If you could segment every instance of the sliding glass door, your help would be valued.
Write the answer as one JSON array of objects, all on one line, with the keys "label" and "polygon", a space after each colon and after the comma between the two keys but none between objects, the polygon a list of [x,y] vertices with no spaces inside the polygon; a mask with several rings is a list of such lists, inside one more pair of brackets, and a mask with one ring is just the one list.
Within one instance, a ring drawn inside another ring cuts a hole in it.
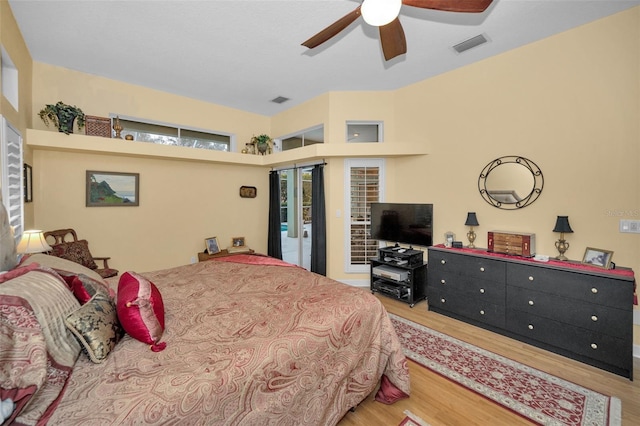
[{"label": "sliding glass door", "polygon": [[311,202],[312,198],[311,167],[287,169],[280,171],[281,201],[281,211],[280,215],[281,223],[282,258],[286,261],[303,267],[310,271],[311,261]]}]

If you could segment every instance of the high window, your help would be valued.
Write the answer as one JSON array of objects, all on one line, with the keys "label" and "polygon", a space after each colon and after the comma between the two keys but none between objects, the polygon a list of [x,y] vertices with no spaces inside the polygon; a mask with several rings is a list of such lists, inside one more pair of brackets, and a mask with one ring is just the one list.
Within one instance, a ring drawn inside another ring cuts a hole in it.
[{"label": "high window", "polygon": [[348,143],[369,142],[383,142],[383,122],[363,121],[347,121],[346,126],[346,140]]},{"label": "high window", "polygon": [[275,141],[280,150],[284,151],[302,147],[320,143],[324,143],[324,125],[313,127],[279,139]]},{"label": "high window", "polygon": [[228,134],[215,133],[166,124],[160,124],[120,118],[119,121],[123,128],[121,136],[132,135],[135,141],[146,142],[165,145],[178,146],[223,151],[232,151],[232,136]]}]

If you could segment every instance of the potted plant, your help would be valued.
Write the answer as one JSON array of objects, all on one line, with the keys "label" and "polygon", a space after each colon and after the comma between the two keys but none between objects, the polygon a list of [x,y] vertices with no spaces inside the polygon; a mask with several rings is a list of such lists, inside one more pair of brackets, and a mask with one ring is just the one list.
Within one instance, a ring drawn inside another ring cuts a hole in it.
[{"label": "potted plant", "polygon": [[74,120],[77,118],[78,129],[82,129],[85,124],[85,115],[81,109],[75,106],[70,106],[60,101],[55,104],[47,104],[39,113],[40,117],[47,126],[49,126],[49,121],[53,122],[60,132],[67,134],[73,133]]},{"label": "potted plant", "polygon": [[263,155],[271,148],[272,138],[266,134],[262,134],[258,136],[253,136],[250,143],[254,144],[258,152]]}]

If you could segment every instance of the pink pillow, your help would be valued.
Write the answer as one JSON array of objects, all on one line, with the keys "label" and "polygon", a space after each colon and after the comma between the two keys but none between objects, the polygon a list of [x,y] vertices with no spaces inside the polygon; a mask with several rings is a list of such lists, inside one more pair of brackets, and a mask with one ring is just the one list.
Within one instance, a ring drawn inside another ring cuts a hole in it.
[{"label": "pink pillow", "polygon": [[125,272],[119,279],[117,295],[117,313],[119,321],[126,332],[134,338],[140,341],[151,345],[151,349],[155,352],[165,349],[167,343],[159,342],[164,331],[164,308],[161,294],[155,285],[140,275],[132,272]]}]

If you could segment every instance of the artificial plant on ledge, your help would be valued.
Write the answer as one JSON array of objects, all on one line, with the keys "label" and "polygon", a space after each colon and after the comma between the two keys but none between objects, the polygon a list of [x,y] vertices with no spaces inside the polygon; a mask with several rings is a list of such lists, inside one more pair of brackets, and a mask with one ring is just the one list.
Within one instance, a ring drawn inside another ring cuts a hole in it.
[{"label": "artificial plant on ledge", "polygon": [[49,121],[53,122],[60,132],[67,134],[73,133],[74,120],[77,118],[78,128],[79,130],[83,128],[85,124],[85,115],[81,109],[76,106],[67,105],[60,101],[55,104],[47,104],[39,113],[40,117],[47,126],[49,126]]},{"label": "artificial plant on ledge", "polygon": [[258,136],[253,136],[251,140],[251,144],[255,145],[258,153],[264,155],[270,151],[272,141],[271,137],[265,134],[262,134]]}]

